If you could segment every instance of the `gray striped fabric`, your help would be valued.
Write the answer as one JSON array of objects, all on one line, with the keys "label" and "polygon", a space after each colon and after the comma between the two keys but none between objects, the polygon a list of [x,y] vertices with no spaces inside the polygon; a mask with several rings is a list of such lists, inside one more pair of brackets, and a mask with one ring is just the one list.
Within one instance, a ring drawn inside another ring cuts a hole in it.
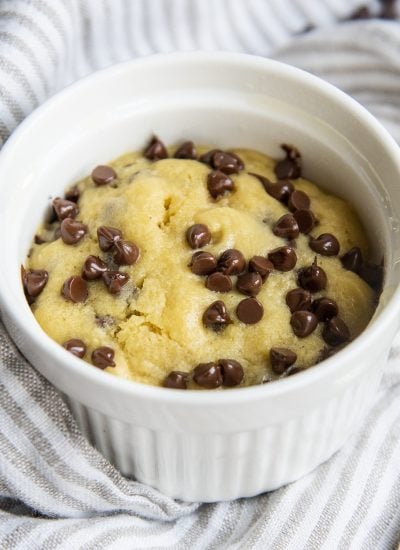
[{"label": "gray striped fabric", "polygon": [[[124,478],[83,439],[61,397],[19,354],[0,323],[0,548],[43,549],[207,548],[306,549],[395,549],[400,536],[400,469],[398,455],[400,448],[400,341],[394,345],[379,394],[362,427],[332,459],[296,483],[257,498],[207,505],[176,502],[148,487]],[[272,56],[315,72],[349,92],[374,113],[400,142],[400,24],[378,21],[336,24],[366,3],[378,10],[377,1],[335,0],[4,0],[0,1],[0,135],[3,142],[24,117],[57,89],[94,69],[136,56],[180,49],[224,49]],[[299,34],[310,26],[325,28],[305,35]]]}]

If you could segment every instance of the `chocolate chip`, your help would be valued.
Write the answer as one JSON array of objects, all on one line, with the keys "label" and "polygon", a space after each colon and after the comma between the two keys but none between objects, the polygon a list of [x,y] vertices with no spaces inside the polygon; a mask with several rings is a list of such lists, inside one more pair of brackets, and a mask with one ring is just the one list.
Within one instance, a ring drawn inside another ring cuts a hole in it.
[{"label": "chocolate chip", "polygon": [[268,258],[272,263],[276,270],[285,272],[292,270],[295,266],[297,262],[297,256],[295,250],[291,247],[287,246],[283,246],[277,248],[273,250],[268,254]]},{"label": "chocolate chip", "polygon": [[256,296],[260,291],[263,283],[262,278],[260,274],[256,272],[249,272],[238,276],[237,282],[236,286],[237,290],[243,294],[250,296]]},{"label": "chocolate chip", "polygon": [[294,212],[297,210],[308,210],[310,207],[310,200],[307,194],[300,190],[296,190],[289,196],[288,206],[291,211]]},{"label": "chocolate chip", "polygon": [[210,194],[214,199],[224,194],[225,192],[233,190],[234,186],[233,180],[228,176],[221,171],[215,170],[208,174],[207,181],[207,186]]},{"label": "chocolate chip", "polygon": [[279,179],[296,179],[301,177],[301,169],[302,165],[301,160],[301,156],[298,150],[293,146],[284,144],[280,147],[286,152],[286,158],[277,162],[275,166],[274,171],[278,178]]},{"label": "chocolate chip", "polygon": [[94,183],[98,186],[106,185],[114,181],[118,177],[115,171],[112,167],[104,165],[99,165],[91,172],[91,177]]},{"label": "chocolate chip", "polygon": [[194,224],[187,229],[186,234],[186,239],[189,245],[192,249],[196,249],[205,246],[210,243],[211,239],[211,233],[207,225],[203,224]]},{"label": "chocolate chip", "polygon": [[323,297],[315,300],[312,304],[312,310],[317,317],[320,322],[325,322],[333,317],[338,315],[338,307],[337,303],[333,300],[327,297]]},{"label": "chocolate chip", "polygon": [[255,173],[248,173],[257,178],[262,184],[266,192],[275,199],[286,204],[291,194],[294,190],[293,184],[288,180],[278,180],[275,184],[265,177]]},{"label": "chocolate chip", "polygon": [[287,376],[289,376],[297,374],[304,371],[306,369],[299,367],[295,366],[291,368],[286,372]]},{"label": "chocolate chip", "polygon": [[79,212],[79,209],[76,203],[72,201],[59,198],[55,198],[53,201],[53,207],[58,218],[58,220],[62,221],[66,218],[75,218]]},{"label": "chocolate chip", "polygon": [[317,364],[329,358],[338,352],[340,350],[337,348],[330,348],[326,346],[324,346],[320,352],[317,358],[316,363]]},{"label": "chocolate chip", "polygon": [[251,272],[259,273],[264,281],[268,278],[269,274],[273,271],[274,267],[271,261],[262,256],[253,256],[249,261],[248,267]]},{"label": "chocolate chip", "polygon": [[301,288],[295,288],[295,289],[288,291],[286,295],[286,302],[292,314],[296,311],[303,310],[310,310],[312,305],[312,296],[310,292]]},{"label": "chocolate chip", "polygon": [[118,265],[132,265],[137,262],[140,255],[140,251],[136,244],[132,242],[119,239],[114,242],[114,249],[113,256],[114,262]]},{"label": "chocolate chip", "polygon": [[325,272],[322,267],[318,266],[315,259],[311,266],[300,269],[298,273],[298,282],[301,287],[312,292],[317,292],[324,289],[327,283],[327,277]]},{"label": "chocolate chip", "polygon": [[115,354],[112,348],[104,346],[97,348],[92,352],[91,356],[92,364],[101,369],[104,369],[108,367],[115,367],[114,356]]},{"label": "chocolate chip", "polygon": [[242,381],[244,377],[244,371],[242,365],[238,361],[231,359],[219,359],[218,363],[221,369],[223,381],[223,385],[227,387],[233,387],[239,385]]},{"label": "chocolate chip", "polygon": [[183,372],[179,371],[171,371],[165,378],[163,382],[163,386],[168,388],[177,389],[187,389],[188,373]]},{"label": "chocolate chip", "polygon": [[264,309],[261,303],[255,298],[251,297],[243,300],[239,303],[236,309],[236,314],[239,320],[246,324],[254,324],[258,322],[262,319],[264,313]]},{"label": "chocolate chip", "polygon": [[213,389],[218,387],[222,385],[223,380],[222,378],[221,367],[217,364],[213,362],[207,363],[201,363],[194,368],[193,375],[193,380],[199,385],[208,389]]},{"label": "chocolate chip", "polygon": [[336,256],[339,252],[340,248],[340,244],[335,236],[329,233],[325,233],[320,235],[314,239],[310,239],[309,244],[310,248],[315,252],[325,256]]},{"label": "chocolate chip", "polygon": [[213,157],[215,153],[220,152],[222,152],[218,149],[211,149],[213,150],[208,151],[200,156],[199,159],[199,161],[210,166],[211,167],[213,167]]},{"label": "chocolate chip", "polygon": [[98,256],[90,255],[86,258],[82,270],[82,277],[87,280],[93,280],[101,278],[102,274],[108,270],[107,266]]},{"label": "chocolate chip", "polygon": [[297,337],[302,338],[309,336],[316,328],[318,324],[318,320],[315,314],[309,311],[300,310],[293,313],[291,317],[290,322],[292,329],[294,333]]},{"label": "chocolate chip", "polygon": [[145,149],[143,154],[147,159],[152,161],[156,161],[164,159],[168,157],[168,153],[166,148],[163,142],[159,140],[157,136],[153,136],[149,143]]},{"label": "chocolate chip", "polygon": [[346,342],[350,339],[350,333],[349,329],[344,321],[340,317],[336,316],[328,320],[323,330],[322,335],[325,342],[329,345],[335,347],[340,345]]},{"label": "chocolate chip", "polygon": [[102,274],[102,279],[108,290],[112,294],[118,294],[121,290],[123,286],[128,283],[129,278],[129,274],[117,271],[107,271]]},{"label": "chocolate chip", "polygon": [[380,292],[382,289],[384,274],[384,269],[382,265],[366,262],[361,267],[359,271],[360,277],[364,279],[367,284],[371,286],[375,291]]},{"label": "chocolate chip", "polygon": [[38,245],[43,244],[43,243],[48,242],[39,235],[35,235],[34,238],[34,243]]},{"label": "chocolate chip", "polygon": [[283,374],[290,366],[294,364],[297,359],[297,354],[291,350],[287,348],[276,347],[272,347],[269,352],[269,356],[272,369],[276,374]]},{"label": "chocolate chip", "polygon": [[87,232],[87,226],[84,224],[71,218],[65,218],[61,223],[60,230],[60,234],[62,239],[65,244],[70,245],[77,244],[84,237]]},{"label": "chocolate chip", "polygon": [[297,238],[299,235],[299,229],[298,224],[295,218],[292,214],[285,214],[277,220],[272,229],[273,233],[277,236],[282,238],[293,239]]},{"label": "chocolate chip", "polygon": [[215,169],[220,171],[228,175],[235,173],[239,173],[244,168],[244,164],[242,160],[234,153],[220,151],[216,151],[212,157],[212,165]]},{"label": "chocolate chip", "polygon": [[214,272],[217,267],[217,261],[215,257],[210,253],[203,251],[198,251],[193,254],[190,265],[192,272],[197,275],[207,275]]},{"label": "chocolate chip", "polygon": [[174,154],[174,158],[181,159],[187,159],[196,160],[197,156],[196,149],[194,143],[191,141],[187,141],[182,144],[182,145],[178,147]]},{"label": "chocolate chip", "polygon": [[74,355],[80,358],[83,358],[85,354],[87,349],[85,344],[82,340],[74,338],[63,343],[62,346],[68,351]]},{"label": "chocolate chip", "polygon": [[300,209],[295,211],[293,215],[297,222],[298,223],[299,231],[304,234],[308,234],[316,225],[316,220],[314,215],[311,210],[305,209]]},{"label": "chocolate chip", "polygon": [[228,292],[232,290],[232,282],[230,277],[220,272],[216,272],[211,274],[207,277],[205,285],[209,290],[217,292]]},{"label": "chocolate chip", "polygon": [[341,257],[341,262],[344,268],[353,272],[358,273],[362,267],[363,261],[362,253],[359,247],[353,247]]},{"label": "chocolate chip", "polygon": [[108,226],[101,226],[97,228],[97,234],[98,238],[99,246],[102,251],[108,251],[114,246],[115,242],[122,238],[122,232],[116,228]]},{"label": "chocolate chip", "polygon": [[225,303],[219,300],[212,303],[205,311],[202,319],[204,325],[208,328],[210,328],[216,332],[219,332],[229,324],[232,322],[226,308]]},{"label": "chocolate chip", "polygon": [[26,271],[22,265],[21,268],[21,276],[24,289],[25,293],[28,297],[33,298],[37,297],[43,290],[47,283],[48,279],[48,272],[44,270],[30,270]]},{"label": "chocolate chip", "polygon": [[239,250],[233,249],[228,249],[223,252],[218,260],[217,270],[227,275],[237,275],[241,273],[245,270],[246,264],[245,259],[243,255]]},{"label": "chocolate chip", "polygon": [[80,197],[80,193],[79,189],[77,185],[74,185],[65,192],[64,197],[67,200],[77,203]]},{"label": "chocolate chip", "polygon": [[86,281],[82,277],[78,276],[72,276],[65,281],[61,290],[61,294],[62,294],[64,298],[75,303],[85,302],[88,296],[88,290]]}]

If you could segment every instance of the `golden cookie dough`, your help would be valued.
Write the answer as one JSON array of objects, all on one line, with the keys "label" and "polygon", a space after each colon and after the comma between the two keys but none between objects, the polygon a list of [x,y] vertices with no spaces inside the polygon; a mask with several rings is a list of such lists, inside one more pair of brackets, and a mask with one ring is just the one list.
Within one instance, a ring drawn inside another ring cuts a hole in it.
[{"label": "golden cookie dough", "polygon": [[[214,201],[207,189],[209,166],[194,160],[167,159],[151,163],[139,153],[128,153],[110,163],[119,177],[112,185],[95,186],[90,176],[77,184],[81,194],[77,219],[88,225],[89,232],[77,245],[66,245],[61,239],[33,245],[26,268],[48,270],[49,281],[32,306],[35,317],[43,329],[60,344],[71,338],[81,338],[87,345],[86,361],[90,362],[90,351],[100,346],[111,346],[115,351],[116,367],[107,369],[111,374],[142,383],[160,385],[171,370],[190,371],[198,364],[225,358],[235,359],[243,365],[245,376],[242,385],[258,384],[270,373],[269,350],[275,346],[290,348],[298,354],[297,366],[305,368],[315,364],[324,345],[321,322],[311,335],[305,338],[295,337],[290,324],[290,312],[285,302],[286,293],[297,286],[296,275],[298,269],[313,262],[315,254],[309,247],[307,235],[297,237],[297,266],[290,272],[273,271],[256,297],[264,305],[264,317],[255,325],[244,325],[235,315],[236,305],[245,297],[236,290],[220,295],[205,288],[205,278],[193,274],[188,266],[193,252],[185,240],[186,229],[194,223],[206,224],[212,233],[212,242],[202,249],[217,256],[230,247],[239,249],[248,261],[253,255],[264,255],[287,242],[272,233],[271,228],[275,221],[288,212],[287,207],[267,194],[259,180],[248,172],[254,172],[276,181],[273,170],[275,161],[256,151],[236,149],[245,164],[245,171],[233,176],[235,190]],[[80,274],[87,255],[108,256],[99,249],[96,232],[100,225],[118,227],[124,238],[138,244],[141,258],[134,266],[121,266],[120,270],[130,274],[130,280],[118,296],[109,294],[101,280],[89,282],[89,297],[85,303],[73,303],[61,297],[60,290],[67,277]],[[318,263],[326,271],[328,282],[326,289],[313,297],[328,296],[338,303],[340,315],[347,324],[353,339],[367,326],[376,306],[376,294],[357,274],[343,269],[339,257],[318,256]],[[339,239],[342,254],[357,245],[368,258],[368,244],[361,224],[353,208],[342,199],[326,193],[310,181],[300,178],[293,181],[295,188],[306,192],[311,200],[311,208],[319,222],[310,234],[315,237],[323,233],[332,233]],[[203,311],[217,299],[223,300],[234,322],[218,334],[202,324]],[[191,381],[190,387],[200,388]]]}]

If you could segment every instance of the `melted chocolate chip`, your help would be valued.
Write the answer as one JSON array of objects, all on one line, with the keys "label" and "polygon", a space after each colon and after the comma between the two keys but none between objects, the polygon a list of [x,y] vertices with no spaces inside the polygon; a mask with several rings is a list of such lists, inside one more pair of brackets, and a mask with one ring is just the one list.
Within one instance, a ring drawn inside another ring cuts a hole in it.
[{"label": "melted chocolate chip", "polygon": [[272,230],[275,235],[282,238],[293,239],[297,238],[299,235],[299,227],[297,222],[295,218],[292,214],[286,214],[279,218],[274,225]]},{"label": "melted chocolate chip", "polygon": [[381,265],[367,262],[360,267],[359,273],[360,277],[364,279],[367,284],[371,286],[376,292],[381,292],[383,283],[384,273],[384,269],[382,263]]},{"label": "melted chocolate chip", "polygon": [[88,296],[88,290],[86,281],[82,277],[78,276],[72,276],[65,281],[61,290],[61,294],[62,294],[64,298],[75,303],[85,302]]},{"label": "melted chocolate chip", "polygon": [[316,225],[316,220],[314,215],[311,210],[305,209],[300,209],[295,211],[293,215],[297,222],[300,232],[304,234],[308,234]]},{"label": "melted chocolate chip", "polygon": [[301,156],[298,150],[293,146],[284,144],[280,147],[286,152],[286,158],[277,162],[275,166],[274,171],[278,179],[296,179],[301,177],[301,169],[302,165],[301,160]]},{"label": "melted chocolate chip", "polygon": [[307,311],[311,309],[312,303],[312,296],[310,292],[301,288],[296,288],[289,291],[286,295],[286,302],[292,314],[296,311],[303,310]]},{"label": "melted chocolate chip", "polygon": [[224,194],[225,192],[233,190],[234,186],[233,180],[223,172],[218,170],[213,170],[215,171],[210,172],[207,178],[207,186],[210,194],[214,199]]},{"label": "melted chocolate chip", "polygon": [[242,273],[245,269],[246,263],[245,259],[243,255],[239,250],[233,249],[228,249],[223,252],[218,260],[217,270],[227,275],[238,275]]},{"label": "melted chocolate chip", "polygon": [[187,229],[186,234],[186,239],[189,245],[192,249],[196,249],[205,246],[210,243],[211,239],[211,233],[207,225],[203,224],[194,224]]},{"label": "melted chocolate chip", "polygon": [[219,151],[216,151],[212,157],[212,165],[215,169],[220,171],[228,175],[236,173],[236,174],[244,168],[244,164],[242,160],[235,153]]},{"label": "melted chocolate chip", "polygon": [[104,369],[108,367],[115,367],[114,356],[115,354],[112,348],[104,346],[97,348],[92,352],[91,356],[92,364],[101,369]]},{"label": "melted chocolate chip", "polygon": [[324,322],[338,315],[338,307],[337,303],[333,300],[327,297],[323,297],[314,301],[312,305],[312,310],[317,317],[320,322]]},{"label": "melted chocolate chip", "polygon": [[340,249],[340,245],[336,237],[329,233],[325,233],[320,235],[314,239],[310,239],[309,243],[309,247],[315,252],[325,256],[334,256],[338,255]]},{"label": "melted chocolate chip", "polygon": [[298,273],[298,282],[301,287],[312,292],[317,292],[324,289],[327,283],[327,277],[325,272],[322,267],[317,265],[315,260],[311,266],[300,269]]},{"label": "melted chocolate chip", "polygon": [[259,273],[264,281],[268,278],[269,274],[273,271],[274,267],[271,261],[262,256],[253,256],[249,261],[248,267],[250,272]]},{"label": "melted chocolate chip", "polygon": [[232,290],[232,282],[230,277],[220,272],[216,272],[211,274],[207,277],[205,285],[209,290],[217,292],[228,292]]},{"label": "melted chocolate chip", "polygon": [[264,313],[264,309],[261,303],[255,298],[251,297],[243,300],[239,303],[236,309],[236,314],[239,320],[246,324],[254,324],[258,322],[262,319]]},{"label": "melted chocolate chip", "polygon": [[115,171],[112,167],[104,165],[99,165],[91,172],[91,177],[94,183],[98,186],[106,185],[114,181],[118,177]]},{"label": "melted chocolate chip", "polygon": [[221,368],[219,365],[213,362],[207,363],[201,363],[194,368],[193,373],[193,380],[199,385],[205,388],[209,389],[213,389],[218,387],[222,385],[223,381],[222,377]]},{"label": "melted chocolate chip", "polygon": [[363,264],[363,260],[362,253],[359,247],[353,247],[341,257],[341,262],[344,268],[348,270],[352,271],[358,274]]},{"label": "melted chocolate chip", "polygon": [[212,303],[205,311],[202,319],[204,325],[208,328],[210,328],[216,332],[218,332],[225,328],[225,327],[232,322],[226,308],[225,303],[219,300]]},{"label": "melted chocolate chip", "polygon": [[288,180],[279,180],[275,183],[273,183],[267,178],[258,174],[254,173],[248,173],[257,178],[261,183],[268,194],[275,199],[286,204],[291,194],[294,190],[293,184]]},{"label": "melted chocolate chip", "polygon": [[166,148],[163,142],[159,140],[157,136],[153,136],[149,143],[145,149],[143,154],[147,159],[152,161],[156,161],[164,159],[168,157],[168,153]]},{"label": "melted chocolate chip", "polygon": [[214,154],[218,152],[222,152],[221,150],[217,149],[213,149],[203,154],[199,157],[199,161],[203,163],[208,165],[213,168],[213,158]]},{"label": "melted chocolate chip", "polygon": [[309,311],[300,310],[293,313],[291,317],[290,322],[292,329],[294,333],[297,337],[302,338],[309,336],[316,328],[318,324],[318,319],[313,313]]},{"label": "melted chocolate chip", "polygon": [[26,271],[22,265],[21,267],[21,276],[24,289],[26,296],[32,299],[37,297],[43,290],[47,283],[48,279],[48,272],[44,270],[30,270]]},{"label": "melted chocolate chip", "polygon": [[67,200],[77,203],[80,197],[80,193],[79,189],[77,185],[74,185],[65,192],[64,197]]},{"label": "melted chocolate chip", "polygon": [[102,274],[108,270],[107,265],[98,257],[93,255],[89,255],[86,259],[83,266],[82,271],[82,277],[87,280],[93,280],[101,278]]},{"label": "melted chocolate chip", "polygon": [[71,218],[65,218],[61,223],[60,230],[60,234],[62,239],[64,243],[68,245],[72,245],[76,244],[81,241],[87,232],[87,226],[84,224]]},{"label": "melted chocolate chip", "polygon": [[107,251],[111,249],[118,240],[122,238],[122,232],[118,229],[113,227],[107,226],[101,226],[97,228],[97,234],[98,238],[99,246],[102,251]]},{"label": "melted chocolate chip", "polygon": [[248,296],[256,296],[260,291],[263,283],[262,278],[260,274],[256,272],[249,272],[238,276],[236,287],[239,292]]},{"label": "melted chocolate chip", "polygon": [[174,154],[174,158],[181,159],[187,159],[196,160],[197,156],[196,149],[194,143],[191,141],[186,141],[176,150]]},{"label": "melted chocolate chip", "polygon": [[219,359],[218,363],[221,369],[223,381],[223,385],[227,387],[233,387],[239,385],[242,381],[244,377],[244,371],[242,365],[238,361],[231,359]]},{"label": "melted chocolate chip", "polygon": [[61,221],[67,218],[75,218],[79,212],[79,208],[75,202],[59,198],[55,198],[53,201],[53,207],[59,221]]},{"label": "melted chocolate chip", "polygon": [[114,249],[113,256],[114,262],[118,265],[133,265],[139,259],[140,253],[138,246],[132,242],[119,239],[114,242]]},{"label": "melted chocolate chip", "polygon": [[217,266],[217,259],[210,253],[202,251],[198,251],[193,254],[190,265],[192,272],[197,275],[208,275],[212,273],[216,270]]},{"label": "melted chocolate chip", "polygon": [[310,200],[307,194],[300,190],[296,190],[289,196],[288,206],[291,211],[294,212],[298,210],[308,210],[310,207]]},{"label": "melted chocolate chip", "polygon": [[165,378],[163,382],[163,386],[168,388],[177,389],[187,389],[187,383],[189,378],[188,373],[183,372],[179,371],[171,371]]},{"label": "melted chocolate chip", "polygon": [[118,294],[121,290],[123,286],[128,283],[129,278],[129,274],[117,271],[107,271],[102,274],[102,279],[108,290],[110,294]]},{"label": "melted chocolate chip", "polygon": [[276,347],[272,347],[269,352],[269,356],[272,369],[275,373],[279,375],[284,373],[288,368],[294,364],[297,359],[297,354],[291,350],[287,348]]},{"label": "melted chocolate chip", "polygon": [[273,250],[268,254],[268,258],[272,263],[276,270],[285,272],[292,270],[295,266],[297,262],[297,256],[295,250],[291,247],[287,246],[283,246],[277,248]]},{"label": "melted chocolate chip", "polygon": [[63,343],[62,346],[68,351],[74,355],[80,358],[83,358],[85,354],[87,349],[85,344],[82,340],[73,338]]},{"label": "melted chocolate chip", "polygon": [[350,339],[350,333],[349,329],[344,321],[340,317],[336,316],[328,320],[323,330],[322,335],[325,342],[329,345],[335,347],[340,345],[346,342]]}]

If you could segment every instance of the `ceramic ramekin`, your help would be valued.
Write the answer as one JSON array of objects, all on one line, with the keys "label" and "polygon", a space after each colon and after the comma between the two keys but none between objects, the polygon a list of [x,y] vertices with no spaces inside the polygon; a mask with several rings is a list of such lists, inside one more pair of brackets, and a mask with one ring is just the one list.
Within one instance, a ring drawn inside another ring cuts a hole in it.
[{"label": "ceramic ramekin", "polygon": [[[213,501],[249,496],[277,488],[306,474],[337,451],[361,420],[373,399],[394,334],[399,326],[400,235],[398,221],[400,210],[400,153],[395,143],[377,121],[352,99],[314,76],[274,61],[238,54],[191,53],[154,56],[112,67],[88,77],[56,95],[22,123],[0,153],[0,300],[3,319],[14,340],[33,365],[64,393],[83,432],[105,456],[123,472],[157,488],[170,496],[192,501]],[[50,197],[61,194],[64,188],[91,171],[93,165],[106,162],[126,151],[141,148],[153,131],[169,144],[184,138],[223,147],[247,146],[279,157],[279,143],[294,143],[303,153],[306,176],[354,203],[375,245],[378,260],[383,252],[387,269],[385,289],[376,315],[362,335],[338,354],[306,372],[271,384],[228,391],[179,391],[130,383],[82,362],[51,340],[36,322],[24,298],[18,273]]]}]

